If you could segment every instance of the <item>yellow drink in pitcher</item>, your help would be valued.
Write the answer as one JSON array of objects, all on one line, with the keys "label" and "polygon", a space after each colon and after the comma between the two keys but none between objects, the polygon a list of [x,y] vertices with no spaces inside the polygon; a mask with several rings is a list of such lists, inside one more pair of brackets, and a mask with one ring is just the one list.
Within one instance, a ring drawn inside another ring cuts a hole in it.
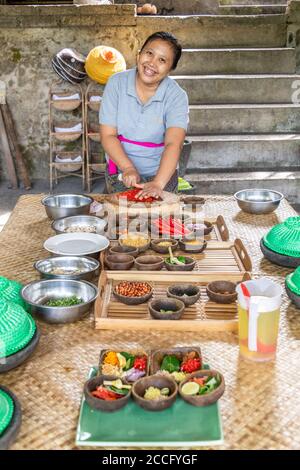
[{"label": "yellow drink in pitcher", "polygon": [[[239,334],[239,340],[240,354],[244,357],[256,361],[266,361],[274,359],[276,354],[277,341],[279,326],[280,309],[279,308],[273,311],[260,313],[257,320],[257,351],[250,351],[248,348],[248,337],[249,323],[248,325],[249,314],[247,310],[243,308],[238,304]],[[259,296],[254,296],[256,297],[259,303]]]}]

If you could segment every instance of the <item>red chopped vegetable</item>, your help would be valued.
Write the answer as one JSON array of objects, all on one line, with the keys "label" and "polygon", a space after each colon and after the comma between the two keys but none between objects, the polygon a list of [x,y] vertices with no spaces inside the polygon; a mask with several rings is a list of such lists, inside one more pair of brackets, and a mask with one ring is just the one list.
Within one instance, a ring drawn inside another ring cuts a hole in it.
[{"label": "red chopped vegetable", "polygon": [[166,234],[176,236],[186,236],[190,234],[191,232],[184,225],[180,220],[171,216],[167,218],[158,217],[154,222],[155,225],[158,229],[160,234]]},{"label": "red chopped vegetable", "polygon": [[184,363],[181,366],[181,371],[188,373],[191,373],[200,369],[201,367],[201,360],[198,358],[192,358],[194,359],[189,359]]},{"label": "red chopped vegetable", "polygon": [[134,361],[133,367],[141,371],[145,371],[146,369],[147,363],[147,359],[144,355],[143,357],[136,357]]},{"label": "red chopped vegetable", "polygon": [[137,195],[141,190],[137,188],[133,189],[130,189],[130,190],[119,193],[118,196],[120,198],[126,198],[128,201],[133,202],[131,201],[138,202],[147,202],[152,203],[152,202],[157,200],[156,198],[149,196],[151,197],[148,197],[136,198]]},{"label": "red chopped vegetable", "polygon": [[94,397],[108,401],[112,401],[122,397],[124,395],[121,395],[112,391],[109,390],[102,386],[100,386],[94,391],[90,393],[94,396]]}]

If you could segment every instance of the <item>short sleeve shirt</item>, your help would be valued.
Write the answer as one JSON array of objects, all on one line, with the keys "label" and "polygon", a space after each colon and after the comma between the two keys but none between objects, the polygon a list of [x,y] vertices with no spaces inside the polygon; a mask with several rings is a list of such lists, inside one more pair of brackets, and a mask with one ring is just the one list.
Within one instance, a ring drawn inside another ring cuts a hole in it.
[{"label": "short sleeve shirt", "polygon": [[[117,134],[136,142],[145,142],[159,144],[163,143],[166,130],[171,127],[178,127],[187,130],[189,109],[187,93],[173,79],[166,77],[160,84],[154,96],[144,104],[139,99],[136,92],[136,69],[132,69],[113,75],[106,84],[101,104],[99,118],[100,124],[108,125],[117,129]],[[126,142],[122,142],[124,150],[141,175],[147,177],[155,175],[159,167],[161,156],[165,147],[150,148]]]}]

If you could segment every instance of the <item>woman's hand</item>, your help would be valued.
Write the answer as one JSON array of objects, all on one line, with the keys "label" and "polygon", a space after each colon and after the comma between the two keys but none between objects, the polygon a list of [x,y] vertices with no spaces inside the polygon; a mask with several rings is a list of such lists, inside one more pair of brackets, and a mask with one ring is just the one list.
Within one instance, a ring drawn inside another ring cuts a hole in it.
[{"label": "woman's hand", "polygon": [[135,187],[140,181],[140,176],[136,169],[131,167],[129,168],[124,170],[122,174],[122,180],[125,186],[129,188],[131,187]]},{"label": "woman's hand", "polygon": [[163,190],[161,186],[157,183],[153,181],[142,184],[136,184],[135,187],[141,189],[141,191],[137,194],[136,199],[143,198],[147,197],[162,198],[163,192]]}]

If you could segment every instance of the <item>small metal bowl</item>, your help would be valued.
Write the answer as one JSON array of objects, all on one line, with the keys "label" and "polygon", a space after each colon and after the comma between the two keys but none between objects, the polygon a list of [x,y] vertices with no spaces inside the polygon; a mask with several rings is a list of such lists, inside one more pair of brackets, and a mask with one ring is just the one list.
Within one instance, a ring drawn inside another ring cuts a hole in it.
[{"label": "small metal bowl", "polygon": [[[49,279],[63,279],[86,280],[91,280],[93,277],[98,275],[100,265],[99,261],[93,258],[88,257],[70,256],[58,256],[56,257],[51,257],[46,259],[40,260],[34,263],[34,267],[40,274],[42,278]],[[51,272],[55,269],[62,269],[66,272],[63,274],[58,274]],[[82,272],[78,273],[74,273],[75,270],[81,270]]]},{"label": "small metal bowl", "polygon": [[281,201],[284,197],[282,193],[275,191],[267,189],[247,189],[236,192],[234,196],[240,208],[244,211],[248,213],[255,214],[267,214],[272,212],[277,209]]},{"label": "small metal bowl", "polygon": [[[58,234],[67,233],[77,233],[79,232],[94,233],[102,235],[104,234],[104,230],[108,222],[96,216],[84,215],[79,215],[77,216],[73,216],[67,217],[60,219],[54,221],[51,226],[54,231]],[[94,230],[90,231],[89,228]]]},{"label": "small metal bowl", "polygon": [[[21,291],[21,296],[25,302],[30,313],[34,314],[40,319],[48,323],[68,323],[76,321],[82,318],[87,314],[93,303],[96,299],[98,294],[98,289],[92,283],[85,281],[58,279],[49,279],[47,280],[35,281],[23,287]],[[46,306],[45,303],[51,299],[56,299],[75,296],[84,300],[81,304],[63,307],[56,307]]]},{"label": "small metal bowl", "polygon": [[55,220],[61,218],[77,215],[89,214],[90,206],[94,200],[90,196],[78,194],[59,194],[57,195],[53,195],[45,196],[41,201],[45,208],[48,217]]},{"label": "small metal bowl", "polygon": [[[143,377],[134,383],[132,389],[132,396],[135,402],[141,407],[149,411],[161,411],[166,409],[173,405],[176,399],[178,390],[178,386],[174,380],[166,376],[158,375]],[[152,387],[150,386],[160,388],[169,388],[171,394],[159,400],[148,400],[143,397],[147,388]]]}]

